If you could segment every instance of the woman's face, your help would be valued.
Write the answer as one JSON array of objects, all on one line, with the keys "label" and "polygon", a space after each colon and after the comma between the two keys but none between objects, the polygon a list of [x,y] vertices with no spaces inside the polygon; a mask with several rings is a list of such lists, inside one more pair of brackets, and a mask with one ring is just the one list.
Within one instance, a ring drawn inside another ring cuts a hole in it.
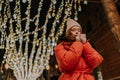
[{"label": "woman's face", "polygon": [[80,34],[82,33],[80,32],[82,32],[80,27],[78,26],[75,26],[71,27],[68,31],[66,35],[69,40],[74,41],[75,41],[76,36]]}]

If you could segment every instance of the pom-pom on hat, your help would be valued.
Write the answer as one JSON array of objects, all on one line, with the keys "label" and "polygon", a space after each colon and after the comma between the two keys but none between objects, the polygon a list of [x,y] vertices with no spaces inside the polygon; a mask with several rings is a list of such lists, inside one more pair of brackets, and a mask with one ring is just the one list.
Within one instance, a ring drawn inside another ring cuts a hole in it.
[{"label": "pom-pom on hat", "polygon": [[80,24],[74,20],[69,18],[67,21],[66,32],[67,34],[67,32],[70,28],[74,26],[78,26],[82,29]]}]

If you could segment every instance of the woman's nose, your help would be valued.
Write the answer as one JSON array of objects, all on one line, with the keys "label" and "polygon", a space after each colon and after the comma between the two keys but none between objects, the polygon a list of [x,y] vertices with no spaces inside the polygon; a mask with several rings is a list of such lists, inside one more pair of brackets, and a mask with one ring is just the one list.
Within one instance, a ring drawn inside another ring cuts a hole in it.
[{"label": "woman's nose", "polygon": [[77,34],[80,32],[76,31],[76,35]]}]

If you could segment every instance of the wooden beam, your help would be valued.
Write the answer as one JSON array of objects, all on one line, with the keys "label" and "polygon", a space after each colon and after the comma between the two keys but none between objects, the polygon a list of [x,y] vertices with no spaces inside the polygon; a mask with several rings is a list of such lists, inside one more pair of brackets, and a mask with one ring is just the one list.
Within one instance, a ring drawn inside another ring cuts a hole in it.
[{"label": "wooden beam", "polygon": [[108,21],[110,25],[110,28],[116,40],[117,47],[120,53],[120,17],[116,7],[115,2],[114,0],[101,0],[101,2],[104,8]]},{"label": "wooden beam", "polygon": [[[87,0],[88,3],[96,3],[94,4],[98,3],[102,3],[101,2],[100,0]],[[82,2],[85,0],[80,0]]]}]

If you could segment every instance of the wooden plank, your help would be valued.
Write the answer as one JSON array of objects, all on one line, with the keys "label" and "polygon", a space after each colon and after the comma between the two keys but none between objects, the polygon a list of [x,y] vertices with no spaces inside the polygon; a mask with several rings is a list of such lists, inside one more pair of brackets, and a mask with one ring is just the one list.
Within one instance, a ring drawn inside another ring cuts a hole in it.
[{"label": "wooden plank", "polygon": [[108,22],[109,22],[112,33],[113,33],[116,40],[116,44],[119,51],[120,53],[120,17],[116,7],[115,2],[114,0],[101,0],[103,6],[106,13],[107,19],[108,17]]}]

